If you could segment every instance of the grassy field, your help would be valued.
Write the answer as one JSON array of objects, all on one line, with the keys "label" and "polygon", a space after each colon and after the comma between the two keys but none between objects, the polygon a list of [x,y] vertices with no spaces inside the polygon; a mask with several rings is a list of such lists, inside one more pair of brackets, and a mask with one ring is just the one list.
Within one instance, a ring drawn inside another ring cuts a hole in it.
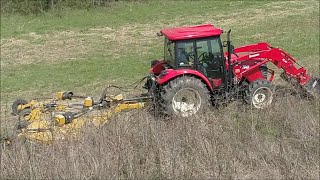
[{"label": "grassy field", "polygon": [[186,3],[166,1],[162,2],[119,4],[107,9],[52,12],[47,14],[35,16],[2,16],[1,27],[1,91],[3,99],[10,101],[18,96],[26,98],[34,94],[52,92],[63,89],[67,89],[86,93],[96,89],[101,89],[108,83],[123,84],[134,81],[147,74],[150,60],[163,57],[162,39],[157,37],[156,33],[163,28],[176,26],[209,23],[226,30],[233,28],[233,41],[236,46],[263,41],[267,41],[276,47],[280,47],[293,55],[309,70],[314,73],[319,69],[319,29],[318,12],[318,3],[314,1],[274,2],[270,1],[254,2],[249,1],[237,2],[232,2],[207,3],[195,1]]},{"label": "grassy field", "polygon": [[[98,96],[107,84],[124,85],[134,82],[148,74],[150,61],[163,56],[163,39],[155,36],[162,28],[210,23],[225,30],[232,29],[232,40],[236,46],[265,41],[288,52],[300,62],[311,74],[319,76],[319,2],[315,0],[303,1],[153,1],[144,3],[134,2],[130,3],[120,2],[106,8],[83,10],[58,10],[39,15],[14,15],[2,14],[1,19],[1,131],[8,129],[15,123],[9,116],[9,104],[19,97],[27,99],[49,95],[57,90],[67,90]],[[139,178],[153,179],[200,178],[241,178],[297,178],[319,179],[319,101],[306,101],[297,97],[280,94],[273,108],[263,112],[254,111],[232,104],[228,107],[193,120],[178,120],[169,123],[156,121],[144,111],[121,114],[100,132],[91,127],[84,135],[84,140],[58,143],[51,146],[30,146],[19,144],[10,149],[1,150],[1,178],[30,178],[35,179],[48,177],[67,178]],[[279,84],[285,83],[277,76],[274,83]]]}]

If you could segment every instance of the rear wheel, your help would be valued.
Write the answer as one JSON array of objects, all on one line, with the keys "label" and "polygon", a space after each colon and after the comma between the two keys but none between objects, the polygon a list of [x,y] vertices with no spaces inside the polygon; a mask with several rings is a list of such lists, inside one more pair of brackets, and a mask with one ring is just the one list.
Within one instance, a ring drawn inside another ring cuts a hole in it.
[{"label": "rear wheel", "polygon": [[255,108],[258,109],[262,109],[267,107],[271,105],[273,98],[273,89],[271,84],[270,81],[262,79],[251,82],[249,85],[245,93],[245,101],[250,104]]},{"label": "rear wheel", "polygon": [[169,82],[169,83],[162,87],[162,90],[160,94],[160,104],[162,108],[162,112],[167,115],[172,116],[185,117],[189,117],[198,113],[206,109],[209,105],[210,99],[209,92],[205,85],[200,80],[193,77],[187,76],[179,77]]}]

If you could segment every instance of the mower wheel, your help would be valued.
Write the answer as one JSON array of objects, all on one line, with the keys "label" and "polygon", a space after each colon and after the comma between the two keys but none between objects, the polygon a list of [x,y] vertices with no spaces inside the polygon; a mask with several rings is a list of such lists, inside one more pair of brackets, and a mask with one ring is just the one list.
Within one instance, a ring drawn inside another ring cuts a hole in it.
[{"label": "mower wheel", "polygon": [[162,109],[162,113],[166,115],[180,117],[189,117],[202,111],[206,110],[210,103],[210,97],[209,92],[205,85],[203,84],[201,80],[188,76],[182,76],[184,77],[179,77],[171,81],[162,87],[162,90],[160,94],[160,105]]},{"label": "mower wheel", "polygon": [[17,99],[17,100],[13,102],[12,107],[12,115],[16,115],[15,116],[19,114],[20,110],[18,110],[18,106],[20,105],[24,105],[28,103],[26,100],[21,99]]},{"label": "mower wheel", "polygon": [[20,130],[26,128],[30,123],[29,124],[31,110],[30,108],[26,108],[26,109],[21,110],[18,115],[19,115],[18,122],[15,127],[16,130]]},{"label": "mower wheel", "polygon": [[19,121],[29,121],[30,119],[31,109],[30,108],[26,108],[26,109],[21,110],[18,115],[19,117]]},{"label": "mower wheel", "polygon": [[245,97],[246,101],[246,102],[250,103],[254,108],[258,109],[262,109],[267,107],[272,103],[273,97],[273,89],[271,84],[270,81],[264,79],[260,79],[250,83],[247,89],[245,94],[248,95]]}]

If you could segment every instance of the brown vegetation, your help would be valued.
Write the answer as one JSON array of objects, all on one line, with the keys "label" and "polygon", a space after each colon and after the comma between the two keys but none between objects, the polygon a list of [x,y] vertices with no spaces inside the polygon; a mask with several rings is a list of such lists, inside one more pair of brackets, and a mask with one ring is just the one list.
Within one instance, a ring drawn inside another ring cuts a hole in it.
[{"label": "brown vegetation", "polygon": [[50,177],[56,179],[166,179],[287,179],[291,178],[304,179],[319,179],[319,101],[309,101],[290,95],[280,95],[276,100],[271,108],[261,111],[251,109],[236,102],[231,104],[227,107],[216,109],[201,116],[188,119],[174,119],[165,121],[157,118],[145,111],[133,111],[120,114],[111,120],[106,126],[99,128],[87,127],[79,138],[75,140],[67,140],[49,145],[45,145],[16,141],[13,145],[2,147],[1,156],[1,179],[7,178],[42,179]]}]

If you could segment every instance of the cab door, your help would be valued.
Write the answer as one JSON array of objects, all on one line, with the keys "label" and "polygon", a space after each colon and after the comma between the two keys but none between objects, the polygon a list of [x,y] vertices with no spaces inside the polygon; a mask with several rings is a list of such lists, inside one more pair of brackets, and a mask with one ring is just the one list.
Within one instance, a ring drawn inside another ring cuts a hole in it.
[{"label": "cab door", "polygon": [[214,88],[217,88],[222,86],[224,81],[225,76],[224,74],[225,66],[222,48],[222,45],[219,37],[211,37],[213,38],[209,38],[198,40],[196,41],[197,59],[197,69],[203,73],[207,78],[211,80],[212,83]]}]

